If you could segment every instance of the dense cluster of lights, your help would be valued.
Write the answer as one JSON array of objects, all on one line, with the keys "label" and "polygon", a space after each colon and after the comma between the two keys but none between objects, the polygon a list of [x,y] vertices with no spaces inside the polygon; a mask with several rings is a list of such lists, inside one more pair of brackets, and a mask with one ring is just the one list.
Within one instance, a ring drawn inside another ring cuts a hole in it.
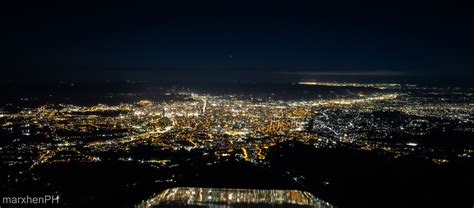
[{"label": "dense cluster of lights", "polygon": [[[115,105],[98,105],[86,107],[67,104],[45,105],[35,108],[25,108],[20,112],[14,113],[2,112],[0,123],[2,129],[11,132],[12,137],[32,137],[41,139],[25,142],[15,139],[12,144],[2,147],[2,161],[12,164],[29,164],[30,169],[42,164],[76,161],[87,162],[99,162],[107,158],[100,157],[101,153],[122,151],[126,152],[132,148],[142,145],[152,146],[173,151],[186,151],[197,150],[217,158],[237,158],[259,164],[264,164],[268,150],[275,145],[286,141],[297,140],[315,147],[335,147],[339,145],[346,145],[363,150],[381,150],[396,157],[415,151],[426,152],[433,156],[436,150],[420,146],[415,143],[386,143],[386,138],[390,139],[393,133],[402,132],[408,135],[424,135],[432,129],[447,123],[460,126],[460,131],[473,131],[473,128],[462,128],[466,126],[473,126],[472,114],[474,106],[468,102],[428,102],[403,91],[398,92],[388,91],[368,94],[360,93],[347,97],[307,100],[258,100],[239,98],[233,95],[215,96],[185,92],[177,92],[186,99],[159,102],[148,100],[142,100],[135,103]],[[127,157],[118,159],[125,161],[132,161],[160,166],[176,165],[170,161],[159,158],[140,158]],[[378,112],[387,113],[395,113],[398,117],[387,120],[373,115]],[[471,157],[472,147],[466,147],[463,152],[457,154],[463,157]],[[439,164],[449,161],[438,155],[432,160]],[[15,158],[11,155],[22,155]],[[369,141],[368,137],[376,138]],[[388,84],[386,86],[399,87]]]}]

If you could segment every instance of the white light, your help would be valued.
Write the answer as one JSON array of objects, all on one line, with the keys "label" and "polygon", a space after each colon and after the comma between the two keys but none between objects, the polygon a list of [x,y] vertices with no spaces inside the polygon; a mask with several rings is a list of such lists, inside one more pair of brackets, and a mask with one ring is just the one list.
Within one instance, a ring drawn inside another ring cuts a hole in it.
[{"label": "white light", "polygon": [[411,143],[407,143],[406,145],[416,147],[414,146],[418,146],[418,144],[416,143],[409,142]]}]

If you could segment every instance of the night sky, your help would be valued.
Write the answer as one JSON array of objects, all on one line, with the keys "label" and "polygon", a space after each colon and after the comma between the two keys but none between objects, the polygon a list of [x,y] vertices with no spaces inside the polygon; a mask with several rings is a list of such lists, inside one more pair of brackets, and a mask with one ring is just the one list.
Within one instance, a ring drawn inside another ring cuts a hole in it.
[{"label": "night sky", "polygon": [[30,1],[15,1],[15,5],[9,4],[2,6],[1,66],[3,75],[1,80],[94,78],[98,79],[149,78],[177,76],[191,76],[197,79],[222,74],[232,76],[267,77],[266,73],[281,76],[302,75],[317,75],[342,76],[351,75],[418,76],[429,75],[472,76],[474,64],[474,8],[468,4],[452,1],[438,3],[434,1],[401,3],[384,1],[359,3],[354,1],[344,2],[301,4],[289,0],[286,4],[271,2],[246,4],[242,1],[222,1],[210,4],[181,2],[174,4],[144,1],[123,3],[116,1],[100,3],[86,3],[82,1]]}]

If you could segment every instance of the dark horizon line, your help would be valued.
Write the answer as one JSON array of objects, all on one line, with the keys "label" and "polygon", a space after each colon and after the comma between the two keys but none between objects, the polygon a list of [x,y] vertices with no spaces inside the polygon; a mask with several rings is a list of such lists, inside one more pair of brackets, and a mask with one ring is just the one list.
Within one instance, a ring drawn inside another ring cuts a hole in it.
[{"label": "dark horizon line", "polygon": [[319,67],[264,67],[218,66],[198,66],[194,67],[188,66],[171,66],[149,65],[138,66],[136,65],[78,65],[74,66],[68,65],[60,65],[12,66],[3,66],[3,68],[16,68],[20,73],[22,69],[27,69],[31,73],[33,69],[43,70],[44,73],[80,72],[82,71],[87,72],[154,72],[158,73],[189,72],[202,72],[223,73],[234,72],[259,74],[266,73],[293,75],[328,76],[418,76],[474,76],[474,70],[464,69],[456,69],[449,71],[438,69],[421,69],[417,68],[407,69],[393,69],[369,67]]}]

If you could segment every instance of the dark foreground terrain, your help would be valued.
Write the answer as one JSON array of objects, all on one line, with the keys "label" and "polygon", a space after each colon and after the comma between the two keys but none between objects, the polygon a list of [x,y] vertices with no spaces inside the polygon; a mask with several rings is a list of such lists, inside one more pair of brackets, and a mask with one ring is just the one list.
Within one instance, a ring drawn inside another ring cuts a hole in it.
[{"label": "dark foreground terrain", "polygon": [[[61,199],[61,207],[86,207],[96,206],[119,207],[130,207],[167,188],[184,186],[276,189],[299,189],[308,191],[325,200],[339,207],[470,207],[473,203],[473,171],[472,160],[457,160],[444,165],[438,165],[424,159],[410,157],[386,158],[373,152],[363,152],[346,149],[315,149],[300,143],[285,143],[272,149],[268,157],[270,165],[260,167],[244,161],[228,160],[208,165],[205,156],[194,160],[193,152],[187,153],[183,152],[180,156],[187,162],[178,167],[162,169],[151,168],[145,165],[120,162],[53,164],[39,168],[34,171],[35,178],[26,178],[16,184],[12,190],[2,189],[3,195],[34,195],[60,193]],[[2,167],[1,175],[3,185],[8,174],[16,171],[8,167]]]}]

